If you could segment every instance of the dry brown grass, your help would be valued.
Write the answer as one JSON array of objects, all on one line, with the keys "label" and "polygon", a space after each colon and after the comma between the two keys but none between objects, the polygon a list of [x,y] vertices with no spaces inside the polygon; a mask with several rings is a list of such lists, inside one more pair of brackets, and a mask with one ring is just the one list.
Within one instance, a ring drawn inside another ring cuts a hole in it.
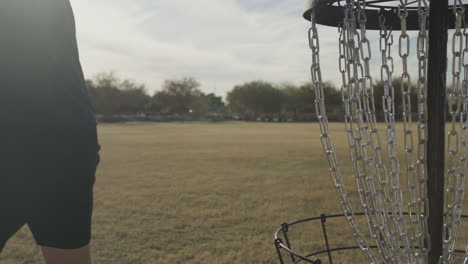
[{"label": "dry brown grass", "polygon": [[[177,123],[147,124],[99,125],[102,161],[97,172],[93,234],[93,257],[96,264],[205,263],[239,263],[246,264],[277,263],[273,242],[273,232],[282,222],[295,220],[326,213],[335,213],[339,210],[328,172],[328,166],[322,154],[317,124],[205,123]],[[11,239],[0,259],[0,264],[43,263],[27,229],[23,229]],[[318,223],[290,229],[294,246],[304,252],[322,248],[323,243],[320,227]],[[347,225],[339,219],[327,223],[333,246],[352,244]],[[332,124],[332,131],[337,152],[343,161],[347,156],[347,144],[341,124]],[[357,263],[363,260],[358,252],[335,253],[338,263],[347,263],[351,257]],[[348,176],[348,183],[352,183],[350,164],[342,161],[343,173]]]}]

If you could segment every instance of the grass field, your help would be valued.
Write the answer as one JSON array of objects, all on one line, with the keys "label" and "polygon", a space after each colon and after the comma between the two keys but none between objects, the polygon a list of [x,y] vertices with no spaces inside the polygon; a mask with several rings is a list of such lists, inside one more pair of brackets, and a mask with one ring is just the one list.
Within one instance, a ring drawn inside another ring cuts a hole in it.
[{"label": "grass field", "polygon": [[[95,190],[95,208],[93,222],[93,259],[98,264],[202,263],[207,264],[240,263],[245,264],[278,263],[273,243],[273,232],[281,223],[327,213],[341,212],[330,180],[327,162],[322,154],[317,124],[213,123],[135,123],[131,124],[99,125],[102,162],[98,169]],[[0,258],[2,264],[30,264],[43,262],[28,230],[24,228],[11,239]],[[321,248],[323,244],[320,226],[305,224],[303,229],[291,229],[291,235],[298,248],[307,251]],[[328,225],[333,247],[352,243],[347,226],[343,221],[328,221]],[[336,141],[335,147],[339,157],[347,158],[347,143],[341,124],[332,124],[332,133]],[[350,256],[356,264],[362,259],[358,252],[336,253],[338,263],[348,263]],[[343,161],[343,173],[348,176],[348,183],[353,183],[350,165]]]}]

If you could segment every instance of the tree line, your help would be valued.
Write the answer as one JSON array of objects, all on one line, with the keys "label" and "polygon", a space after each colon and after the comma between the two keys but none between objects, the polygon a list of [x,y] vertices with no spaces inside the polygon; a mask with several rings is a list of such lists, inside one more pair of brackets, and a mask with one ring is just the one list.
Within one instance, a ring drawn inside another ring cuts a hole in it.
[{"label": "tree line", "polygon": [[[198,120],[205,120],[220,121],[233,119],[251,121],[316,121],[315,110],[315,93],[312,83],[305,83],[298,86],[290,84],[274,84],[264,81],[253,81],[234,86],[232,90],[227,93],[226,100],[212,93],[204,93],[199,82],[195,79],[190,77],[167,80],[163,83],[162,88],[152,94],[148,93],[146,86],[127,79],[122,80],[113,73],[102,73],[87,82],[91,95],[92,103],[100,121],[146,120],[163,121]],[[344,113],[341,91],[330,83],[324,83],[324,93],[329,121],[342,121]],[[382,100],[384,91],[382,82],[377,82],[374,86],[375,104],[377,111],[377,118],[383,121]],[[402,96],[395,96],[396,115],[401,117],[402,107]],[[395,95],[401,95],[399,79],[394,79]],[[410,95],[413,103],[417,101],[416,88],[413,84]],[[413,109],[414,113],[418,109]]]}]

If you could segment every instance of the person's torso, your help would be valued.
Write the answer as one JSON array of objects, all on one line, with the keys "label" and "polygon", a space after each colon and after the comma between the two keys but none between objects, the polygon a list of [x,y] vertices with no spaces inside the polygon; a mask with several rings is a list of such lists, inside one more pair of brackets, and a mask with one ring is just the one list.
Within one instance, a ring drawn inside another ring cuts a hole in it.
[{"label": "person's torso", "polygon": [[0,0],[0,124],[19,123],[56,124],[87,124],[96,122],[80,64],[76,40],[75,25],[72,9],[68,0]]}]

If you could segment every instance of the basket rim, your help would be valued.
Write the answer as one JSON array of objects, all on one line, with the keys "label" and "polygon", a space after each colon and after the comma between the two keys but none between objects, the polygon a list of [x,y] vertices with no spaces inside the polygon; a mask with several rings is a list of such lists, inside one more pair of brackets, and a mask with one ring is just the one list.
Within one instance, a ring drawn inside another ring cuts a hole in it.
[{"label": "basket rim", "polygon": [[[321,25],[335,27],[340,27],[344,17],[344,8],[340,3],[346,0],[305,0],[305,10],[302,16],[307,20],[311,20],[312,11],[315,13],[316,22]],[[401,30],[401,23],[397,6],[391,6],[381,5],[382,3],[391,2],[399,2],[396,0],[366,0],[371,3],[368,8],[365,12],[367,17],[366,28],[369,30],[380,30],[380,21],[382,16],[384,17],[388,27],[392,28],[392,30]],[[417,6],[407,6],[407,30],[415,31],[420,29],[418,11]],[[452,4],[447,11],[450,29],[455,28],[455,17]],[[468,12],[464,12],[465,19],[468,19]],[[468,10],[468,3],[464,4],[464,8]],[[414,4],[414,0],[413,0],[408,3],[410,4]]]},{"label": "basket rim", "polygon": [[[299,253],[290,248],[285,244],[280,236],[280,232],[288,232],[289,227],[297,225],[308,222],[318,221],[319,220],[324,223],[327,219],[329,219],[345,217],[345,214],[322,214],[322,215],[283,223],[281,227],[277,228],[274,234],[274,242],[279,254],[280,254],[279,250],[284,250],[292,256],[296,257],[298,260],[292,262],[294,263],[298,263],[302,261],[309,263],[317,264],[321,263],[320,259],[312,260],[311,257],[333,252],[339,251],[350,250],[357,250],[361,248],[356,245],[349,246],[345,246],[323,249],[304,254]],[[465,250],[460,249],[456,249],[455,253],[465,254]],[[355,216],[365,216],[365,212],[354,213]],[[461,219],[468,219],[468,215],[461,215]],[[374,249],[378,247],[371,244],[370,248]],[[409,212],[403,212],[403,215],[409,215]],[[287,241],[289,245],[289,240],[286,237]]]}]

